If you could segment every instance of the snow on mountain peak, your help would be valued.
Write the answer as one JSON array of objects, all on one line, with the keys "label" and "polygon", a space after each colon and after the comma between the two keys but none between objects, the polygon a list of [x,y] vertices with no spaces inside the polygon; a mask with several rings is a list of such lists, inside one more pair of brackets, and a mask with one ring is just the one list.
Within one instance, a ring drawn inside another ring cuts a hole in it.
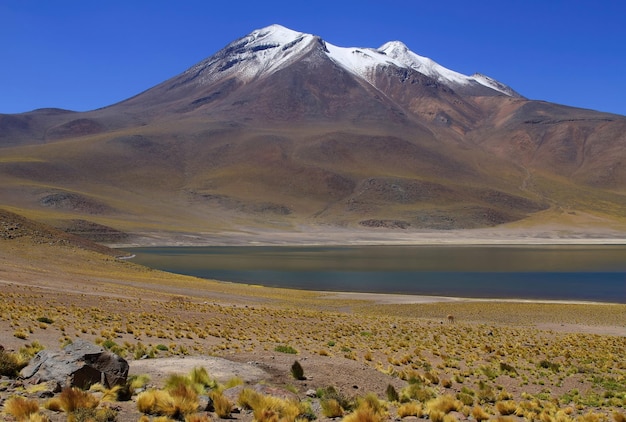
[{"label": "snow on mountain peak", "polygon": [[213,56],[199,63],[186,72],[193,79],[202,84],[209,83],[222,78],[234,76],[243,81],[247,81],[259,76],[272,73],[287,63],[297,58],[317,37],[291,30],[277,24],[256,30],[245,36],[229,44]]},{"label": "snow on mountain peak", "polygon": [[468,77],[462,74],[443,67],[431,59],[426,57],[421,56],[413,52],[403,43],[399,41],[393,41],[385,44],[379,48],[379,50],[398,61],[405,67],[413,69],[442,83],[465,84],[468,82]]},{"label": "snow on mountain peak", "polygon": [[221,78],[233,76],[243,81],[248,81],[257,77],[270,74],[295,61],[312,47],[316,47],[341,67],[373,84],[376,68],[383,66],[393,66],[414,70],[453,88],[460,86],[483,86],[507,95],[514,96],[519,95],[507,86],[478,73],[470,77],[446,68],[432,60],[414,53],[401,41],[391,41],[378,48],[352,48],[339,47],[325,42],[316,36],[291,30],[277,23],[257,30],[231,43],[215,55],[188,70],[189,75],[202,75],[197,79],[201,83],[210,82]]},{"label": "snow on mountain peak", "polygon": [[279,44],[282,45],[290,43],[300,37],[306,35],[277,24],[274,24],[267,27],[256,30],[248,35],[256,41],[261,41]]}]

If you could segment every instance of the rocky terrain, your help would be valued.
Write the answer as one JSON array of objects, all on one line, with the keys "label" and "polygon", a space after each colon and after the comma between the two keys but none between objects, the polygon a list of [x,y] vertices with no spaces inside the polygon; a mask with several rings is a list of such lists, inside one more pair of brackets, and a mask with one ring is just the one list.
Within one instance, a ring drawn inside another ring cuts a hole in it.
[{"label": "rocky terrain", "polygon": [[[623,421],[626,395],[624,356],[626,349],[626,305],[447,300],[389,295],[335,294],[274,289],[203,280],[150,270],[92,249],[102,248],[6,211],[0,220],[4,235],[0,239],[0,332],[2,336],[0,398],[3,420],[93,420],[140,421],[235,419],[245,421],[312,419],[382,420],[423,418],[434,421],[472,420]],[[39,352],[57,355],[68,345],[79,345],[85,340],[101,351],[118,355],[128,362],[128,373],[122,389],[114,390],[99,370],[79,370],[102,382],[89,390],[64,390],[58,382],[35,383],[35,377],[23,378],[17,374]],[[303,372],[294,377],[294,362],[299,362]],[[76,408],[66,407],[67,402],[79,403]]]}]

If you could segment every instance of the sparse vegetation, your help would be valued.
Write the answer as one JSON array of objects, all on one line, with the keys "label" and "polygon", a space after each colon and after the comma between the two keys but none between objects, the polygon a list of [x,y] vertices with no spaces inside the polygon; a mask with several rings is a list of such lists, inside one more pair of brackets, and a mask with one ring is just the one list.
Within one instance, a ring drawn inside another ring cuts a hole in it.
[{"label": "sparse vegetation", "polygon": [[274,348],[275,351],[288,354],[296,354],[298,353],[297,350],[292,347],[288,345],[279,345]]},{"label": "sparse vegetation", "polygon": [[21,369],[25,367],[28,363],[28,359],[25,359],[22,355],[2,350],[0,350],[0,375],[9,377],[13,378],[17,377]]},{"label": "sparse vegetation", "polygon": [[60,406],[63,411],[69,414],[79,409],[93,409],[97,407],[100,401],[93,395],[76,387],[65,387],[60,394],[59,399]]},{"label": "sparse vegetation", "polygon": [[10,397],[4,404],[4,412],[13,417],[20,422],[24,421],[28,421],[31,417],[39,412],[39,405],[36,400],[32,400],[26,399],[22,397]]},{"label": "sparse vegetation", "polygon": [[[0,373],[14,379],[30,358],[45,346],[56,349],[78,337],[95,340],[129,358],[169,357],[183,354],[231,357],[241,352],[282,361],[276,372],[290,379],[289,364],[294,360],[274,352],[297,354],[313,384],[321,380],[313,364],[345,365],[379,371],[384,382],[368,386],[390,402],[388,411],[401,417],[410,415],[444,421],[453,417],[449,408],[478,420],[501,419],[511,415],[544,422],[624,421],[625,337],[601,332],[606,327],[623,327],[626,322],[626,305],[506,303],[438,303],[381,305],[319,296],[314,292],[295,292],[211,282],[156,272],[82,251],[74,252],[63,248],[73,259],[47,260],[45,271],[57,285],[64,286],[62,277],[53,278],[57,272],[79,281],[66,290],[40,289],[35,286],[9,285],[0,292],[0,326],[7,335],[2,340],[9,350],[0,351]],[[137,407],[154,421],[157,417],[206,418],[190,405],[198,395],[213,395],[227,387],[244,382],[240,379],[220,385],[201,367],[191,374],[175,377],[135,396],[147,381],[133,378],[119,390],[101,390],[85,409],[99,409],[98,403],[136,396]],[[354,412],[367,394],[367,386],[346,384],[339,389],[321,388],[317,391],[321,406],[317,416],[340,417],[350,414],[373,419],[378,412]],[[172,300],[172,288],[180,292],[216,292],[215,298],[177,296]],[[39,402],[41,407],[53,411],[63,410],[59,396]],[[292,382],[291,390],[303,397],[306,383]],[[268,420],[284,413],[272,409],[257,416]],[[106,267],[107,280],[125,280],[122,295],[115,281],[101,282]],[[12,336],[16,331],[28,335],[28,341]],[[455,324],[445,323],[447,314],[455,315]],[[8,399],[8,393],[0,390],[0,399]],[[53,323],[38,321],[43,315]],[[0,262],[8,268],[14,268],[6,261]],[[50,253],[42,247],[40,254]],[[219,413],[226,414],[227,405]]]}]

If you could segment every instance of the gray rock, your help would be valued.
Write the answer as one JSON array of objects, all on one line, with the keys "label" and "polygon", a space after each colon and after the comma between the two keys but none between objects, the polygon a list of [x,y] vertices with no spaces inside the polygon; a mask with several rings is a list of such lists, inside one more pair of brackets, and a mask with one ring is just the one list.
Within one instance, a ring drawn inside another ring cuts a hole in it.
[{"label": "gray rock", "polygon": [[128,374],[129,366],[125,359],[108,351],[101,347],[81,339],[77,339],[74,343],[67,346],[60,352],[53,352],[45,350],[39,352],[21,372],[21,377],[32,384],[37,384],[43,382],[55,382],[61,387],[77,386],[85,389],[96,383],[100,383],[109,388],[118,385],[125,384]]}]

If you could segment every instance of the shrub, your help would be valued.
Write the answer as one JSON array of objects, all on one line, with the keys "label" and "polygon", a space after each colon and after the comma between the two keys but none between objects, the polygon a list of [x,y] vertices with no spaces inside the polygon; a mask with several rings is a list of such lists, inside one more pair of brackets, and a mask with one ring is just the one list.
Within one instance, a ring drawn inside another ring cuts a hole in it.
[{"label": "shrub", "polygon": [[242,390],[237,401],[242,407],[253,410],[254,420],[258,422],[267,422],[276,421],[293,422],[299,417],[303,417],[310,413],[310,409],[305,408],[305,406],[295,401],[281,399],[277,397],[263,395],[253,390],[247,388]]},{"label": "shrub", "polygon": [[240,393],[238,397],[238,404],[243,408],[249,410],[253,409],[259,399],[259,393],[249,388],[244,388]]},{"label": "shrub", "polygon": [[478,421],[482,421],[489,420],[491,416],[487,413],[485,411],[482,407],[478,406],[474,406],[474,407],[471,412],[472,417]]},{"label": "shrub", "polygon": [[205,367],[196,367],[192,369],[189,375],[190,380],[195,384],[198,384],[206,388],[216,388],[216,382],[210,378],[210,377]]},{"label": "shrub", "polygon": [[342,394],[333,387],[329,385],[329,387],[318,389],[317,396],[322,399],[329,400],[333,399],[336,400],[340,407],[344,410],[352,410],[354,406],[352,402],[351,402]]},{"label": "shrub", "polygon": [[144,388],[147,383],[149,382],[150,378],[147,374],[142,374],[140,375],[133,375],[127,378],[126,384],[118,391],[117,396],[118,401],[126,401],[130,400],[135,393],[135,391],[141,388]]},{"label": "shrub", "polygon": [[510,400],[505,400],[507,401],[500,401],[496,403],[496,408],[499,413],[504,416],[511,415],[515,413],[517,409],[517,405],[514,401]]},{"label": "shrub", "polygon": [[296,354],[298,353],[297,350],[292,347],[288,345],[279,345],[275,347],[274,351],[275,351],[288,354]]},{"label": "shrub", "polygon": [[31,358],[35,356],[38,352],[44,349],[44,346],[42,345],[37,341],[33,341],[31,344],[27,344],[21,347],[19,351],[20,355],[24,358]]},{"label": "shrub", "polygon": [[291,369],[291,375],[297,380],[305,380],[306,378],[304,375],[304,371],[300,363],[297,360],[292,364]]},{"label": "shrub", "polygon": [[214,408],[216,413],[218,417],[223,418],[230,418],[232,409],[232,403],[219,391],[213,390],[209,395],[213,402]]},{"label": "shrub", "polygon": [[184,375],[176,374],[171,374],[165,379],[164,386],[165,390],[172,391],[180,386],[184,386],[191,387],[199,394],[204,391],[204,385],[196,384],[192,381],[190,377]]},{"label": "shrub", "polygon": [[193,414],[197,411],[199,403],[197,395],[193,389],[188,386],[180,385],[171,391],[155,390],[145,391],[138,395],[137,400],[137,407],[139,411],[146,414],[171,417],[175,419],[183,419],[185,415]]},{"label": "shrub", "polygon": [[157,403],[162,403],[171,399],[171,398],[167,392],[160,390],[149,390],[141,393],[137,396],[137,407],[140,412],[145,414],[149,414],[153,415],[158,413],[158,408]]},{"label": "shrub", "polygon": [[36,414],[31,414],[28,419],[28,422],[50,422],[50,421],[49,417],[40,413],[34,413]]},{"label": "shrub", "polygon": [[20,330],[16,330],[13,335],[17,338],[20,339],[25,340],[28,338],[28,334],[26,331]]},{"label": "shrub", "polygon": [[323,398],[320,403],[322,410],[322,414],[326,417],[331,418],[335,418],[343,416],[343,411],[342,407],[339,402],[339,401],[333,398]]},{"label": "shrub", "polygon": [[399,407],[397,411],[398,417],[403,418],[409,416],[414,416],[420,418],[423,416],[423,409],[420,403],[413,402],[409,402],[404,404]]},{"label": "shrub", "polygon": [[17,354],[0,350],[0,375],[9,377],[14,378],[18,376],[21,369],[25,367],[29,362],[21,356]]},{"label": "shrub", "polygon": [[472,406],[474,403],[474,397],[471,395],[464,392],[461,392],[456,395],[457,399],[467,406]]},{"label": "shrub", "polygon": [[38,317],[37,320],[39,322],[47,324],[51,324],[55,321],[50,318],[46,316],[41,316],[43,317]]},{"label": "shrub", "polygon": [[443,395],[438,397],[427,402],[426,406],[429,411],[438,411],[446,414],[454,410],[455,411],[460,410],[463,406],[463,404],[453,396],[449,395]]},{"label": "shrub", "polygon": [[67,413],[71,413],[82,408],[92,409],[97,407],[99,403],[98,399],[94,395],[75,387],[68,387],[63,389],[59,397],[61,408],[63,410]]},{"label": "shrub", "polygon": [[367,395],[358,401],[359,405],[357,410],[368,409],[372,410],[376,414],[382,418],[385,414],[386,410],[385,408],[378,398],[374,393],[368,393]]},{"label": "shrub", "polygon": [[540,367],[545,369],[549,369],[556,373],[557,371],[558,373],[560,369],[560,365],[558,363],[554,363],[549,361],[545,359],[544,359],[540,361],[539,365]]},{"label": "shrub", "polygon": [[44,408],[51,411],[55,412],[59,412],[62,411],[61,402],[59,398],[58,397],[54,397],[47,400],[44,404]]},{"label": "shrub", "polygon": [[4,411],[8,414],[12,416],[19,421],[24,421],[29,419],[31,415],[35,414],[39,412],[39,406],[36,400],[29,400],[22,397],[10,397],[4,404]]},{"label": "shrub", "polygon": [[172,406],[166,406],[164,410],[165,415],[175,418],[180,418],[185,415],[194,413],[197,411],[199,404],[198,395],[196,391],[192,386],[184,385],[179,385],[179,386],[169,391],[168,391],[172,398]]},{"label": "shrub", "polygon": [[344,417],[343,422],[379,422],[382,420],[382,416],[378,414],[371,409],[367,408],[358,408],[358,409]]},{"label": "shrub", "polygon": [[118,395],[122,389],[122,386],[119,385],[113,386],[110,390],[99,383],[97,383],[92,385],[89,389],[89,391],[98,392],[102,393],[102,398],[100,399],[104,402],[113,402],[118,400]]},{"label": "shrub", "polygon": [[386,387],[386,392],[387,400],[391,402],[396,402],[400,401],[400,398],[398,393],[394,386],[390,384]]},{"label": "shrub", "polygon": [[616,422],[626,422],[626,415],[625,415],[616,411],[615,411],[612,416],[613,416],[613,420]]},{"label": "shrub", "polygon": [[407,402],[413,399],[417,400],[421,402],[426,402],[429,400],[433,399],[436,395],[435,391],[431,388],[427,387],[423,387],[418,384],[410,384],[402,390],[401,395],[401,401]]},{"label": "shrub", "polygon": [[499,367],[501,372],[507,372],[510,374],[516,375],[517,374],[517,370],[511,365],[504,362],[500,362]]},{"label": "shrub", "polygon": [[244,380],[241,378],[236,376],[229,379],[223,384],[223,388],[226,389],[245,384],[244,383]]}]

